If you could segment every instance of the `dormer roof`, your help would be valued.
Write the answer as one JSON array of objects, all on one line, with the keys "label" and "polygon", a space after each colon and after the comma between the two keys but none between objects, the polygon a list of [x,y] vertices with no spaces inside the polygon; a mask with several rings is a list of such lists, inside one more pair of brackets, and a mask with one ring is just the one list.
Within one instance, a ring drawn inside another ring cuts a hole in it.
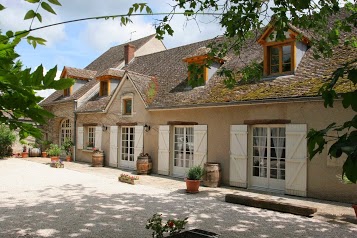
[{"label": "dormer roof", "polygon": [[[294,39],[296,36],[300,35],[302,36],[302,40],[305,44],[309,44],[310,40],[310,38],[309,34],[305,31],[302,30],[297,27],[296,27],[289,23],[288,26],[288,32],[289,36],[287,38],[289,37]],[[266,43],[267,39],[274,30],[274,24],[272,23],[270,23],[264,30],[263,32],[257,40],[258,43],[262,45],[263,45]]]},{"label": "dormer roof", "polygon": [[105,70],[97,75],[96,78],[98,80],[111,78],[120,79],[124,76],[125,71],[123,70],[112,68],[108,68],[110,69]]},{"label": "dormer roof", "polygon": [[70,78],[74,78],[78,79],[87,80],[94,78],[94,77],[97,73],[97,71],[82,69],[75,68],[71,67],[65,66],[62,71],[61,76],[62,79],[65,75]]},{"label": "dormer roof", "polygon": [[[183,61],[189,63],[193,62],[197,62],[202,61],[210,57],[207,55],[211,52],[211,48],[204,46],[195,50],[191,53],[186,56],[182,59]],[[225,58],[221,59],[220,59],[217,57],[214,58],[222,63],[226,60]]]}]

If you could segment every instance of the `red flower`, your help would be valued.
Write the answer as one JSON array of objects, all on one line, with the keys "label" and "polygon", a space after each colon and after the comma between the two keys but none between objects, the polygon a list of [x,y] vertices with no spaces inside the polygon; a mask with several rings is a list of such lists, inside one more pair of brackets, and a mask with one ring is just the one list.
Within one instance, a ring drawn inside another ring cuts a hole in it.
[{"label": "red flower", "polygon": [[174,222],[172,221],[168,221],[168,223],[167,223],[170,228],[172,228],[174,226]]}]

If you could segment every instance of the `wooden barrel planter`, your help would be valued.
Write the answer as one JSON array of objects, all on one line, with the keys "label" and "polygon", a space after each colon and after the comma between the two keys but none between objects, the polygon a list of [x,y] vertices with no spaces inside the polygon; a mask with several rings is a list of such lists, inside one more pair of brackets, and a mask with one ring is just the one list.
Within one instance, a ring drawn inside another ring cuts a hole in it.
[{"label": "wooden barrel planter", "polygon": [[32,157],[41,157],[41,152],[39,148],[30,148],[29,151],[29,156]]},{"label": "wooden barrel planter", "polygon": [[219,187],[221,183],[222,174],[221,173],[221,167],[220,163],[205,163],[204,166],[204,172],[203,181],[203,185],[209,187]]},{"label": "wooden barrel planter", "polygon": [[104,153],[102,152],[94,152],[92,156],[92,166],[95,167],[103,167],[104,165]]},{"label": "wooden barrel planter", "polygon": [[137,174],[151,174],[152,170],[152,160],[150,156],[149,155],[145,155],[143,156],[138,156],[137,159],[136,168],[137,166]]}]

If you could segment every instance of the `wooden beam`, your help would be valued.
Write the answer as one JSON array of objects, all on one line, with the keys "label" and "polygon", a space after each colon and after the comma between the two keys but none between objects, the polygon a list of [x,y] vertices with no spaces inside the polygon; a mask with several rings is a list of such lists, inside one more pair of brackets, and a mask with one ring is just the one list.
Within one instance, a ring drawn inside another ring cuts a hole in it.
[{"label": "wooden beam", "polygon": [[257,119],[255,120],[244,120],[244,124],[249,125],[266,124],[287,124],[291,123],[291,120],[283,119]]},{"label": "wooden beam", "polygon": [[198,125],[198,123],[196,122],[180,121],[169,121],[168,120],[167,125]]},{"label": "wooden beam", "polygon": [[139,123],[135,122],[117,122],[116,125],[119,126],[135,126]]}]

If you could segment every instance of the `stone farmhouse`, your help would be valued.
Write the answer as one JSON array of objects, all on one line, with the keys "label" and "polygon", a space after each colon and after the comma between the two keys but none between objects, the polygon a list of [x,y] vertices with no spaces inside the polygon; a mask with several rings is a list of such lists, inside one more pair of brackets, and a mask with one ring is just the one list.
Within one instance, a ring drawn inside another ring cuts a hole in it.
[{"label": "stone farmhouse", "polygon": [[[306,135],[310,128],[321,129],[333,122],[341,123],[352,118],[354,114],[352,110],[343,108],[340,101],[335,102],[334,108],[325,108],[317,90],[334,70],[350,59],[357,57],[357,50],[341,44],[334,49],[332,58],[315,59],[309,43],[309,36],[291,25],[284,42],[274,40],[274,27],[268,27],[261,35],[246,42],[239,57],[230,52],[224,59],[214,58],[210,68],[202,67],[203,84],[193,88],[187,85],[191,79],[187,68],[192,64],[201,65],[208,57],[208,43],[225,39],[219,38],[168,49],[153,35],[111,48],[82,70],[65,66],[61,76],[75,78],[76,82],[70,89],[55,92],[40,104],[56,116],[44,128],[46,139],[61,144],[67,136],[75,142],[75,161],[91,162],[92,147],[103,149],[105,156],[105,165],[132,170],[136,169],[136,158],[141,152],[150,154],[153,159],[153,169],[155,173],[176,177],[184,177],[189,167],[207,162],[220,162],[222,169],[222,182],[226,185],[293,195],[357,203],[357,186],[344,184],[336,177],[341,174],[343,159],[337,160],[329,159],[327,149],[312,160],[308,160]],[[223,84],[224,79],[216,71],[222,67],[237,70],[252,62],[263,64],[264,74],[263,79],[256,83],[235,85],[233,89],[229,89]],[[349,82],[341,82],[337,89],[341,92],[351,90]],[[302,33],[303,37],[296,37]]]}]

